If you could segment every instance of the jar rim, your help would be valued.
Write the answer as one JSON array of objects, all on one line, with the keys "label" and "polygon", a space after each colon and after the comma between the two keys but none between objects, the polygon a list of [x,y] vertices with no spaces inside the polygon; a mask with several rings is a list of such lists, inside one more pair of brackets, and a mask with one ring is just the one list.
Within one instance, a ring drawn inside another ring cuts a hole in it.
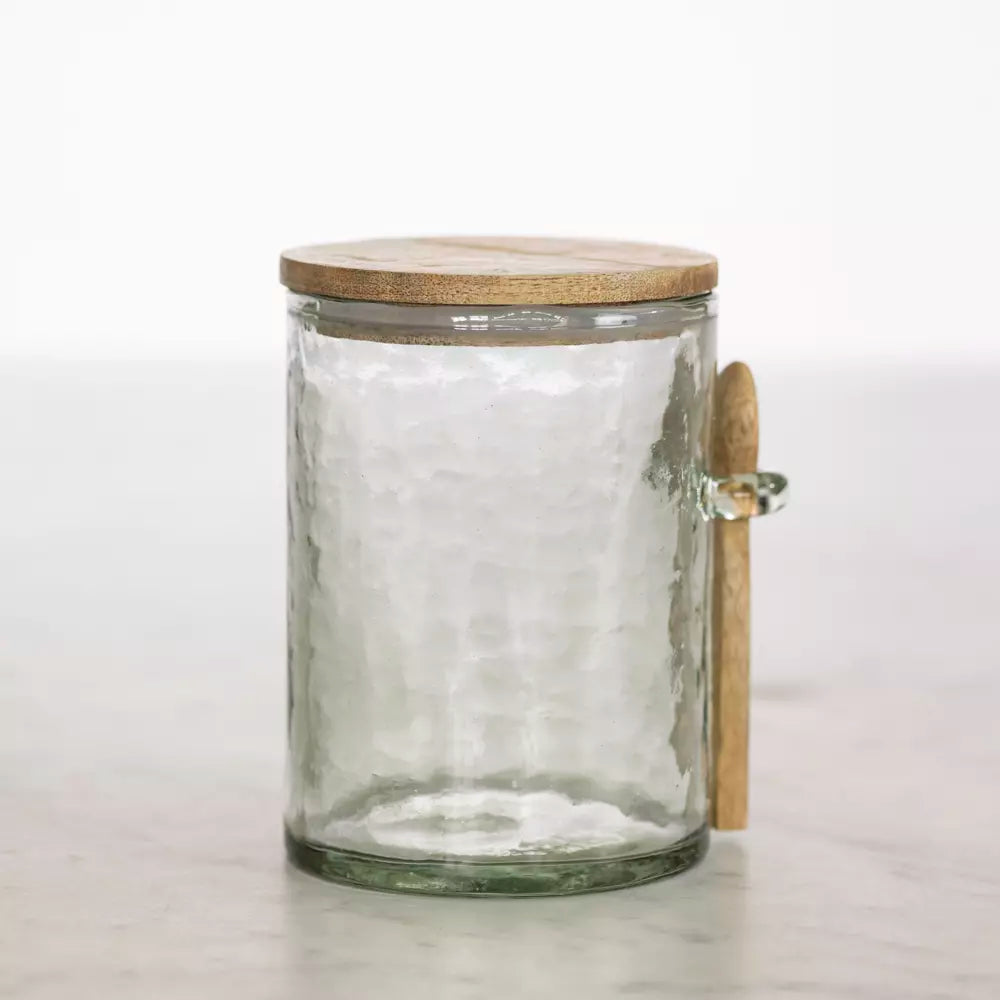
[{"label": "jar rim", "polygon": [[404,344],[475,346],[554,346],[668,338],[679,335],[692,325],[717,316],[717,293],[709,292],[678,298],[639,302],[577,305],[488,305],[436,305],[375,302],[288,291],[288,312],[323,336]]}]

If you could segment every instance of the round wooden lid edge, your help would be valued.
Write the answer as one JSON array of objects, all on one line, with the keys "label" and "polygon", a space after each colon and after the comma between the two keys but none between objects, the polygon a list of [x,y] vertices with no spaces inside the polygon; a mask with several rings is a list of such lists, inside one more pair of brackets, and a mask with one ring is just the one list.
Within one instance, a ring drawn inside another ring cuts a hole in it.
[{"label": "round wooden lid edge", "polygon": [[711,291],[717,283],[717,262],[713,256],[697,251],[655,244],[528,237],[429,237],[306,246],[287,250],[281,256],[281,282],[293,291],[339,298],[415,304],[553,304],[574,305],[635,302],[685,297]]}]

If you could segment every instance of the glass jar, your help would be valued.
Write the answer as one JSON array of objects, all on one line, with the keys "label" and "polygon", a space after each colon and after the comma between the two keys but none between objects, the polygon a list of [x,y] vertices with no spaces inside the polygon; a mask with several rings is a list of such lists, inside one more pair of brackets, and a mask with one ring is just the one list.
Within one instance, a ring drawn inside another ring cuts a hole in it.
[{"label": "glass jar", "polygon": [[[316,295],[331,280],[328,248],[308,281],[286,264],[308,254],[295,250],[284,256],[289,293],[288,450],[289,578],[288,585],[289,729],[287,843],[292,859],[322,876],[378,888],[460,894],[551,894],[624,886],[678,871],[700,858],[708,843],[710,516],[738,517],[780,503],[781,477],[747,475],[724,481],[708,474],[716,352],[716,298],[708,289],[676,298],[622,304],[389,302]],[[460,272],[452,253],[412,240],[421,255],[415,275],[380,243],[352,263],[368,283],[387,272],[440,279],[427,297],[461,297],[440,284],[456,274],[496,282],[525,263],[501,257],[501,274],[477,257]],[[452,271],[428,270],[439,253]],[[751,496],[750,511],[733,506],[738,495]],[[483,295],[484,283],[462,293]]]}]

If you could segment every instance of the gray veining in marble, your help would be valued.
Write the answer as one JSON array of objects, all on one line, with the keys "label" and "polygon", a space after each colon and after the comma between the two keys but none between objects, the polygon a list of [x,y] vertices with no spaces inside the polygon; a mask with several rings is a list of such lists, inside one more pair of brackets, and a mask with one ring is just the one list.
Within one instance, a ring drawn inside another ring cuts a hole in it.
[{"label": "gray veining in marble", "polygon": [[[994,998],[1000,996],[1000,736],[1000,683],[994,637],[1000,534],[994,516],[1000,473],[982,463],[994,450],[992,403],[1000,373],[898,373],[891,391],[872,375],[759,372],[764,435],[761,463],[793,476],[794,507],[755,527],[755,681],[751,830],[715,838],[706,862],[679,878],[617,893],[551,900],[449,900],[383,895],[325,884],[286,867],[280,843],[283,715],[282,371],[179,366],[6,366],[0,378],[0,464],[4,485],[0,542],[0,996],[19,998],[393,998],[455,1000],[501,997]],[[952,507],[943,501],[946,482],[964,469],[978,473]]]}]

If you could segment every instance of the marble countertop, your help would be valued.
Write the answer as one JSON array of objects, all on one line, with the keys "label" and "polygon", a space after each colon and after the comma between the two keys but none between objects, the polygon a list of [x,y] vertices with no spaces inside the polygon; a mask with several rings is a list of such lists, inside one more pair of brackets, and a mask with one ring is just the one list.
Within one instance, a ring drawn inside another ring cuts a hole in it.
[{"label": "marble countertop", "polygon": [[793,477],[794,507],[755,528],[755,647],[750,831],[715,836],[706,861],[679,877],[619,892],[543,900],[439,899],[378,894],[324,883],[287,867],[280,835],[284,677],[280,368],[33,366],[9,367],[0,384],[0,458],[7,485],[0,543],[0,995],[30,1000],[67,997],[260,998],[726,997],[993,998],[1000,996],[1000,735],[1000,681],[993,629],[1000,533],[990,517],[1000,483],[996,470],[984,468],[949,513],[941,505],[947,468],[976,468],[989,453],[993,375],[909,373],[894,384],[891,406],[870,374],[834,379],[759,372],[765,435],[762,462]]}]

